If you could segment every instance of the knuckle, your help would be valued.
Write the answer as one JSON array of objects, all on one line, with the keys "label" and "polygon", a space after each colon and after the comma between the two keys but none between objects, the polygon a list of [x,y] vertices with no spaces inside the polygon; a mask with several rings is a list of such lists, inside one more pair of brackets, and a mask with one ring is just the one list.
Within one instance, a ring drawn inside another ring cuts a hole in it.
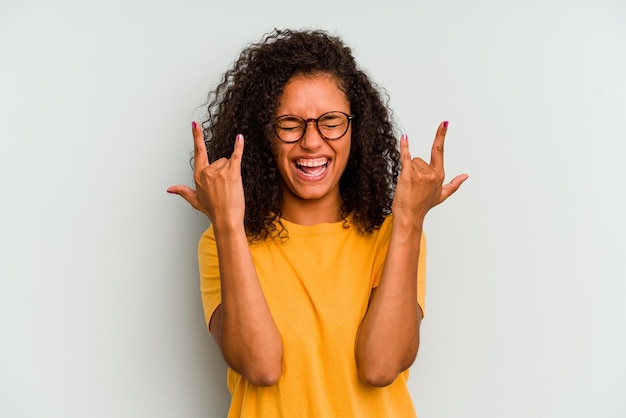
[{"label": "knuckle", "polygon": [[196,182],[196,183],[201,182],[206,179],[211,177],[211,171],[212,171],[210,166],[207,166],[194,173],[194,178]]}]

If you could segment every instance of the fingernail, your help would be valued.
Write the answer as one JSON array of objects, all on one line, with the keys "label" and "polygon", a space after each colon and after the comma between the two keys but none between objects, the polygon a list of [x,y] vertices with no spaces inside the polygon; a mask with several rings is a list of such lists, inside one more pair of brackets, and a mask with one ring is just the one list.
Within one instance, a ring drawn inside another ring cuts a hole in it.
[{"label": "fingernail", "polygon": [[406,134],[402,134],[401,137],[401,141],[407,141],[408,139],[408,135]]},{"label": "fingernail", "polygon": [[195,130],[197,126],[196,122],[194,121],[192,121],[192,129]]},{"label": "fingernail", "polygon": [[443,124],[443,126],[446,130],[448,127],[448,123],[449,123],[448,121],[444,121]]},{"label": "fingernail", "polygon": [[243,135],[241,134],[237,134],[236,139],[238,141],[244,140],[243,139]]}]

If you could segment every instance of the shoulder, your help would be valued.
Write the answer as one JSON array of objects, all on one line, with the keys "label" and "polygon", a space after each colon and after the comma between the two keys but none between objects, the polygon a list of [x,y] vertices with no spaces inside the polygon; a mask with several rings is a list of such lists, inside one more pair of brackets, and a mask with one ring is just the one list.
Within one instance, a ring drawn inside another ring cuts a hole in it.
[{"label": "shoulder", "polygon": [[385,218],[383,222],[380,227],[376,230],[373,233],[378,235],[379,239],[386,240],[390,238],[393,225],[393,216],[394,215],[390,214],[385,217]]}]

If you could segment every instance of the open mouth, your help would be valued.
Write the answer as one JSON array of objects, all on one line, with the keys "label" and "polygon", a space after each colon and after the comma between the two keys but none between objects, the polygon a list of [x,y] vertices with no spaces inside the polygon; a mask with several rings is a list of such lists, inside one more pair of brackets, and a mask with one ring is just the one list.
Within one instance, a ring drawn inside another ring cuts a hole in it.
[{"label": "open mouth", "polygon": [[314,177],[319,176],[325,172],[327,168],[329,161],[327,158],[317,158],[315,159],[300,159],[295,161],[295,165],[297,170],[306,176],[310,177]]}]

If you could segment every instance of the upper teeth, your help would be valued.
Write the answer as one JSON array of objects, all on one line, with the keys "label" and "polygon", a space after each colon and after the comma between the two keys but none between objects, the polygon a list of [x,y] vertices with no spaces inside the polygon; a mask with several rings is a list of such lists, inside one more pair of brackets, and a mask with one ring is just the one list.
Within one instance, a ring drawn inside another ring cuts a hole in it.
[{"label": "upper teeth", "polygon": [[327,163],[327,159],[325,158],[318,158],[316,159],[300,159],[296,161],[297,164],[302,166],[313,167],[317,167],[325,165]]}]

